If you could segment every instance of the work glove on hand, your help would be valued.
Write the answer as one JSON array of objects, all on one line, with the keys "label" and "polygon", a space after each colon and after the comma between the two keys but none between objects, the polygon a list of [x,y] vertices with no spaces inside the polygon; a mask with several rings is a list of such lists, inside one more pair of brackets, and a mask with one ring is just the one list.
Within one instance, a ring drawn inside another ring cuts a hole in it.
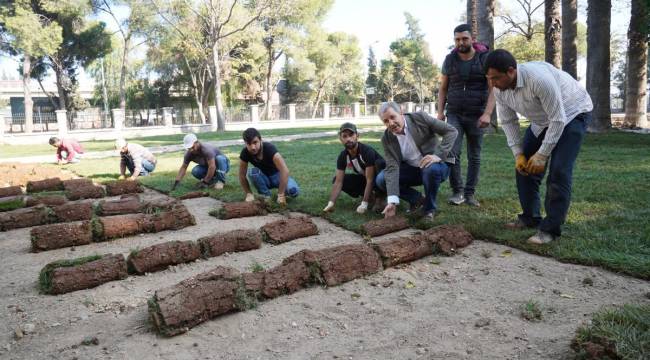
[{"label": "work glove on hand", "polygon": [[171,189],[171,191],[174,191],[179,184],[181,182],[177,180],[176,179]]},{"label": "work glove on hand", "polygon": [[124,175],[120,175],[118,178],[118,180],[122,180],[126,179],[126,176]]},{"label": "work glove on hand", "polygon": [[254,195],[251,193],[247,193],[245,199],[246,202],[253,202],[255,199]]},{"label": "work glove on hand", "polygon": [[202,180],[198,183],[197,182],[196,188],[199,189],[204,189],[208,187],[209,185]]},{"label": "work glove on hand", "polygon": [[328,201],[328,203],[326,207],[321,211],[325,212],[330,212],[334,210],[334,202],[330,201]]},{"label": "work glove on hand", "polygon": [[518,154],[516,157],[516,162],[515,167],[517,172],[522,175],[527,176],[528,174],[526,167],[527,169],[527,160],[524,154]]},{"label": "work glove on hand", "polygon": [[277,199],[277,203],[282,206],[286,206],[287,204],[286,200],[286,196],[283,194],[278,194]]},{"label": "work glove on hand", "polygon": [[529,159],[526,167],[526,171],[530,174],[538,174],[543,173],[548,157],[539,153],[536,153]]},{"label": "work glove on hand", "polygon": [[368,207],[368,202],[362,201],[360,205],[357,207],[356,212],[360,214],[364,214],[367,211]]}]

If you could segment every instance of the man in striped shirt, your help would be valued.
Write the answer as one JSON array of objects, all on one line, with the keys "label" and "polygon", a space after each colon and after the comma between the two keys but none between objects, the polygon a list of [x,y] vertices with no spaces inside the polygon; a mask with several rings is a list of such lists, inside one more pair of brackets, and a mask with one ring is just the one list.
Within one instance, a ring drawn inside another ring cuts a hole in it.
[{"label": "man in striped shirt", "polygon": [[[498,112],[507,141],[515,157],[516,179],[519,198],[523,212],[515,222],[507,224],[508,228],[519,229],[529,227],[538,228],[537,233],[528,239],[528,243],[539,244],[548,243],[561,235],[561,226],[565,221],[570,203],[573,169],[588,123],[591,119],[592,102],[589,95],[576,80],[566,73],[545,62],[533,62],[517,65],[515,58],[505,50],[499,49],[489,54],[485,64],[486,77],[495,90]],[[539,187],[544,176],[549,158],[546,198],[545,203],[546,217],[542,219],[540,212]],[[527,118],[531,123],[521,140],[517,113]]]}]

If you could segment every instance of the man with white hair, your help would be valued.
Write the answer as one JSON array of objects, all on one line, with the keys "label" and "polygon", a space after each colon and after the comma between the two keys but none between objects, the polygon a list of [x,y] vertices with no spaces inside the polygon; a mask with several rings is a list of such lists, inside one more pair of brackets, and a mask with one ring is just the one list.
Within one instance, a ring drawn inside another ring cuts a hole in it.
[{"label": "man with white hair", "polygon": [[126,170],[128,169],[131,175],[130,175],[129,179],[134,180],[139,176],[146,176],[154,171],[157,161],[155,157],[151,152],[141,145],[133,143],[128,143],[124,138],[118,138],[115,143],[115,147],[120,153],[120,174],[119,179],[126,179]]},{"label": "man with white hair", "polygon": [[[383,212],[386,217],[394,216],[401,197],[410,203],[410,211],[415,211],[422,205],[422,213],[429,221],[435,217],[436,209],[436,197],[440,184],[449,177],[450,169],[448,163],[453,165],[454,157],[451,151],[457,136],[457,129],[445,122],[434,118],[423,112],[419,112],[403,114],[399,105],[394,102],[386,102],[381,105],[378,114],[386,128],[381,140],[384,148],[386,167],[384,171],[377,176],[376,181],[378,187],[387,193],[387,204]],[[412,187],[424,185],[425,197]]]},{"label": "man with white hair", "polygon": [[194,177],[201,181],[196,185],[200,188],[206,188],[212,186],[217,190],[223,189],[226,181],[226,174],[230,168],[230,160],[216,147],[206,143],[201,143],[195,134],[191,133],[185,136],[183,140],[183,145],[186,150],[183,161],[176,178],[172,190],[176,188],[185,175],[190,162],[194,162],[198,164],[193,168],[191,172]]}]

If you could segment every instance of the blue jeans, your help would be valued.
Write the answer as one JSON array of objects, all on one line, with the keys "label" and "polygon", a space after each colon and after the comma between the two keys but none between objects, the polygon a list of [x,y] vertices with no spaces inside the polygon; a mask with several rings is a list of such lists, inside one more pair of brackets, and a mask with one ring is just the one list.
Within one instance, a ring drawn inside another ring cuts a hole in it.
[{"label": "blue jeans", "polygon": [[[591,111],[577,116],[564,127],[562,134],[552,152],[546,170],[540,174],[525,176],[516,172],[516,181],[520,204],[524,213],[519,215],[520,220],[530,227],[539,226],[540,230],[557,236],[561,236],[561,225],[565,222],[570,203],[572,183],[572,173],[588,124],[591,120]],[[542,144],[547,130],[541,133],[539,137],[535,137],[529,126],[523,138],[523,153],[528,158],[535,154]],[[542,220],[540,212],[540,204],[539,187],[545,173],[548,168],[547,187],[545,202],[546,217]]]},{"label": "blue jeans", "polygon": [[[140,171],[139,176],[147,176],[152,172],[153,172],[155,168],[155,164],[145,159],[143,159],[141,163],[142,167]],[[124,156],[125,161],[125,165],[132,176],[133,174],[135,169],[135,165],[132,158],[130,156],[126,156],[125,158]]]},{"label": "blue jeans", "polygon": [[[280,179],[280,173],[279,171],[269,177],[256,167],[248,168],[248,177],[257,190],[259,194],[266,196],[271,196],[271,189],[279,187]],[[298,196],[300,191],[298,184],[292,177],[289,177],[286,189],[285,190],[285,194],[293,198]]]},{"label": "blue jeans", "polygon": [[[478,116],[469,116],[447,113],[448,123],[458,130],[458,135],[453,146],[452,151],[455,157],[455,163],[450,165],[451,169],[450,174],[450,185],[454,193],[463,193],[468,196],[473,195],[479,180],[480,165],[481,159],[481,152],[484,130],[478,127]],[[467,170],[467,181],[463,187],[463,182],[461,166],[461,157],[463,140],[464,134],[467,138],[467,159],[468,163]]]},{"label": "blue jeans", "polygon": [[[218,181],[225,184],[226,180],[226,174],[230,168],[230,161],[226,156],[222,155],[216,155],[215,160],[216,168],[214,176],[211,178],[210,185],[214,184]],[[207,174],[208,166],[200,165],[196,165],[191,172],[195,178],[200,180],[204,178]]]},{"label": "blue jeans", "polygon": [[[400,198],[404,199],[411,205],[415,205],[422,195],[419,191],[415,190],[413,186],[424,185],[425,197],[425,201],[423,211],[426,214],[436,210],[436,199],[440,184],[446,180],[449,176],[450,170],[446,162],[442,162],[433,164],[423,169],[411,166],[402,161],[399,171],[399,178]],[[376,176],[375,181],[378,188],[386,193],[385,171],[383,170]]]}]

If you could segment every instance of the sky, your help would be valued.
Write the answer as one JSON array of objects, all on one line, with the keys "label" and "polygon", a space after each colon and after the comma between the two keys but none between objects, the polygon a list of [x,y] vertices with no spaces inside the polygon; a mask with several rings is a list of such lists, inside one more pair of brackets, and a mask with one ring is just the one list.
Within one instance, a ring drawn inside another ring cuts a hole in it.
[{"label": "sky", "polygon": [[[406,34],[407,30],[405,22],[404,12],[408,12],[418,19],[421,30],[424,34],[435,63],[441,65],[453,42],[453,28],[462,22],[466,9],[466,0],[336,0],[332,8],[326,17],[323,25],[329,32],[340,31],[356,35],[364,55],[361,61],[366,69],[368,49],[371,45],[378,60],[387,57],[390,43]],[[612,32],[625,35],[629,21],[629,0],[612,0]],[[0,71],[19,78],[17,60],[0,55]],[[586,24],[586,0],[579,0],[579,21]],[[515,0],[498,0],[501,7],[514,9],[517,5]],[[108,17],[102,17],[109,29],[116,29],[114,21]],[[504,30],[499,20],[495,18],[495,36]],[[93,81],[83,74],[79,77],[81,81]],[[578,67],[584,72],[584,63]],[[543,7],[538,16],[542,19]]]}]

